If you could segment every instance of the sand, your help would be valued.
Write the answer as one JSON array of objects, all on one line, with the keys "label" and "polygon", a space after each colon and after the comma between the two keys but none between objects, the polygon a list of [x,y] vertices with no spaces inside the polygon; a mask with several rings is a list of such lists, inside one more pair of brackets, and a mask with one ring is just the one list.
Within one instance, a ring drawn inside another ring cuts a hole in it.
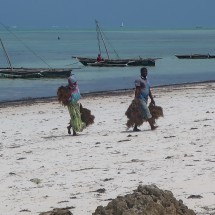
[{"label": "sand", "polygon": [[81,102],[83,106],[89,108],[95,116],[95,123],[76,136],[68,135],[66,127],[69,121],[69,114],[66,108],[62,106],[55,100],[18,103],[0,106],[0,170],[0,214],[9,215],[36,214],[56,208],[71,207],[71,212],[75,215],[85,215],[92,214],[99,205],[105,206],[112,199],[119,195],[124,195],[130,193],[140,185],[156,184],[160,189],[171,190],[176,198],[181,200],[198,214],[215,214],[215,116],[215,82],[175,86],[169,86],[157,88],[152,88],[156,104],[163,107],[165,116],[157,121],[158,129],[152,132],[146,122],[140,128],[141,132],[134,132],[126,129],[125,125],[127,120],[125,113],[133,98],[134,91],[120,92],[95,96],[83,96]]}]

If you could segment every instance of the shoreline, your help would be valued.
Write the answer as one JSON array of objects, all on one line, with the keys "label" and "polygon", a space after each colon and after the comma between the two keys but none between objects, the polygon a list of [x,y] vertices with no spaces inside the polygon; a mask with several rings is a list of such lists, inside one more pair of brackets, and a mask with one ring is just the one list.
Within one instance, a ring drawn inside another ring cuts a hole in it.
[{"label": "shoreline", "polygon": [[[52,96],[50,97],[42,97],[36,98],[22,99],[7,101],[0,101],[0,108],[8,107],[11,106],[30,105],[36,103],[46,103],[54,101],[57,101],[57,96]],[[82,97],[92,97],[106,95],[114,95],[125,94],[133,91],[135,89],[133,88],[131,89],[123,89],[106,91],[102,91],[86,93],[81,93]],[[208,81],[192,82],[176,84],[172,84],[153,86],[151,87],[152,89],[176,87],[180,87],[189,85],[193,86],[194,85],[210,83],[214,83],[215,81],[215,80],[212,80]]]}]

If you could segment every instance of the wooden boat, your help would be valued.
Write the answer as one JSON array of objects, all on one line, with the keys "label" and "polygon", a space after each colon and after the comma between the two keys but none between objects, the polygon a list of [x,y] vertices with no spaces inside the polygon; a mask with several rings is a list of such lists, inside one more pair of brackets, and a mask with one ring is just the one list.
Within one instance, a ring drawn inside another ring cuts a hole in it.
[{"label": "wooden boat", "polygon": [[26,79],[31,78],[62,78],[69,77],[71,73],[72,69],[68,68],[52,68],[46,63],[49,67],[50,68],[22,68],[24,67],[18,68],[14,68],[12,65],[11,61],[7,52],[1,39],[0,37],[0,42],[6,58],[7,62],[9,66],[8,68],[0,68],[0,78],[12,78],[10,79],[22,78]]},{"label": "wooden boat", "polygon": [[15,79],[20,78],[24,79],[35,78],[65,78],[70,76],[72,70],[70,69],[60,68],[56,69],[38,68],[0,68],[0,78],[8,78]]},{"label": "wooden boat", "polygon": [[177,58],[182,59],[206,59],[215,58],[215,55],[205,54],[193,54],[189,55],[175,55]]},{"label": "wooden boat", "polygon": [[133,58],[125,59],[120,59],[119,55],[117,54],[115,50],[114,51],[117,57],[117,59],[112,59],[110,58],[104,38],[104,34],[101,30],[97,20],[96,21],[96,28],[98,43],[99,49],[99,53],[101,56],[101,41],[103,44],[103,46],[105,50],[107,57],[103,59],[99,63],[96,58],[84,57],[76,56],[72,56],[72,58],[74,58],[78,60],[82,65],[87,66],[106,67],[116,67],[135,66],[155,66],[155,60],[160,59],[158,58],[136,58],[138,59]]},{"label": "wooden boat", "polygon": [[108,62],[108,63],[104,61],[100,61],[102,62],[87,63],[87,66],[102,67],[126,67],[127,65],[128,64],[120,63],[112,63]]},{"label": "wooden boat", "polygon": [[149,59],[113,59],[115,60],[109,59],[103,59],[102,61],[98,62],[97,62],[96,58],[92,58],[80,57],[75,56],[71,57],[76,59],[85,66],[90,66],[107,67],[117,67],[134,66],[155,66],[155,59],[147,58]]}]

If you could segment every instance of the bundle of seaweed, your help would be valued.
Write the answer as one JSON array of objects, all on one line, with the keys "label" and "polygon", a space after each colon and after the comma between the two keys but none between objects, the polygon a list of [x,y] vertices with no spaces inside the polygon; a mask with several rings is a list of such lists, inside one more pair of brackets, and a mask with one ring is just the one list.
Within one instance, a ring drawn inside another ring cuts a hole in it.
[{"label": "bundle of seaweed", "polygon": [[69,103],[68,99],[69,91],[70,91],[68,86],[60,86],[57,91],[57,96],[58,100],[62,105],[67,106]]},{"label": "bundle of seaweed", "polygon": [[81,119],[84,123],[85,121],[86,126],[88,126],[94,123],[94,119],[95,119],[94,115],[92,115],[90,110],[89,109],[85,108],[80,104]]},{"label": "bundle of seaweed", "polygon": [[142,125],[144,121],[144,120],[141,115],[140,108],[139,109],[140,105],[140,101],[138,99],[134,99],[130,105],[129,106],[126,112],[125,111],[125,115],[126,115],[128,119],[126,124],[128,129],[131,127],[132,127],[136,124],[138,126]]},{"label": "bundle of seaweed", "polygon": [[162,107],[158,106],[154,105],[156,104],[150,103],[148,107],[152,116],[153,121],[154,125],[156,121],[159,117],[163,117],[164,115],[163,116],[163,111]]},{"label": "bundle of seaweed", "polygon": [[[126,124],[128,129],[132,127],[134,127],[135,123],[138,126],[142,125],[145,120],[144,120],[140,111],[140,101],[138,99],[134,99],[130,105],[125,113],[128,119]],[[156,120],[160,117],[162,116],[163,118],[163,111],[162,107],[154,105],[155,104],[150,103],[150,105],[148,107],[152,116],[153,124],[155,124]]]},{"label": "bundle of seaweed", "polygon": [[[58,100],[61,104],[65,106],[69,105],[69,100],[68,100],[70,92],[70,90],[68,86],[60,86],[57,91],[57,96]],[[81,117],[82,121],[86,123],[86,126],[90,126],[89,125],[94,123],[94,118],[96,118],[92,115],[90,110],[86,108],[84,108],[80,103],[80,107]]]}]

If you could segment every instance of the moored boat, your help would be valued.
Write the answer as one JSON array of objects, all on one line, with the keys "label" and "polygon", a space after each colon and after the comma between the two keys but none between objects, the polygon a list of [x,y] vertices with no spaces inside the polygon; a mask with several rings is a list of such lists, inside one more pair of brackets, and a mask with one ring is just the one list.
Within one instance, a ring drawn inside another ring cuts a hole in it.
[{"label": "moored boat", "polygon": [[135,66],[155,66],[155,60],[159,59],[161,58],[131,58],[121,59],[114,49],[114,53],[115,53],[117,58],[115,59],[110,57],[104,38],[108,38],[105,36],[103,31],[101,31],[98,21],[95,21],[96,25],[97,38],[98,42],[99,55],[97,56],[101,56],[101,47],[104,47],[105,53],[107,57],[105,58],[99,58],[99,61],[98,58],[85,57],[75,56],[71,57],[77,59],[82,65],[87,66],[110,67],[116,67]]},{"label": "moored boat", "polygon": [[192,54],[188,55],[175,55],[177,58],[182,59],[208,59],[215,58],[215,55],[205,54]]},{"label": "moored boat", "polygon": [[53,68],[43,60],[49,68],[26,68],[22,67],[18,68],[13,67],[13,66],[10,59],[8,54],[4,46],[3,42],[0,37],[0,43],[2,47],[4,53],[9,67],[4,68],[0,68],[0,78],[9,78],[14,79],[21,78],[25,79],[32,78],[62,78],[69,77],[69,76],[71,73],[72,69],[68,68]]},{"label": "moored boat", "polygon": [[15,79],[20,78],[24,79],[33,78],[65,78],[70,76],[72,69],[58,68],[58,69],[36,68],[0,68],[0,78],[8,78]]},{"label": "moored boat", "polygon": [[95,66],[111,67],[111,66],[115,67],[134,66],[155,66],[155,61],[156,59],[149,58],[145,59],[139,58],[141,59],[102,59],[102,61],[98,62],[96,58],[93,58],[77,57],[74,56],[72,57],[76,59],[85,66]]},{"label": "moored boat", "polygon": [[87,63],[87,66],[102,67],[126,67],[127,65],[128,64],[120,63],[112,63],[108,62],[108,63],[104,61],[100,61],[102,62]]}]

